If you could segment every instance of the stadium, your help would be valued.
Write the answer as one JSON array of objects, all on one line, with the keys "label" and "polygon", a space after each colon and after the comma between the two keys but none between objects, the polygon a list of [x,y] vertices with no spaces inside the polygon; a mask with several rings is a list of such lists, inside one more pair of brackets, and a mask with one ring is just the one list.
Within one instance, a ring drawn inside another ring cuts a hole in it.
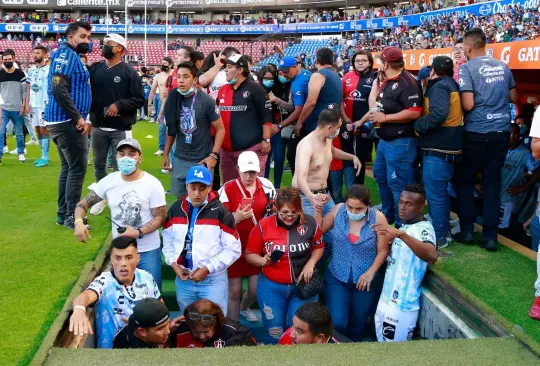
[{"label": "stadium", "polygon": [[[365,334],[361,342],[326,345],[271,346],[264,343],[268,326],[262,321],[267,312],[260,303],[250,306],[258,321],[252,322],[241,316],[238,323],[249,329],[258,347],[228,347],[218,350],[153,349],[125,350],[101,349],[96,334],[74,335],[69,326],[75,301],[100,274],[111,271],[113,242],[117,235],[111,231],[111,221],[118,219],[106,208],[102,215],[89,216],[91,230],[87,242],[80,242],[63,222],[53,224],[57,204],[58,178],[65,162],[57,153],[57,142],[51,144],[51,157],[44,168],[36,169],[29,160],[39,160],[43,147],[30,127],[24,127],[24,151],[10,151],[16,143],[4,109],[7,99],[2,95],[3,114],[1,126],[5,135],[4,156],[0,155],[0,173],[4,189],[0,190],[0,246],[4,251],[0,259],[0,335],[0,365],[46,364],[50,365],[167,364],[172,362],[269,365],[310,364],[413,364],[534,365],[540,360],[540,327],[529,311],[533,302],[538,255],[533,228],[525,228],[535,218],[540,172],[534,161],[533,116],[526,117],[529,106],[534,110],[540,103],[540,19],[540,2],[535,0],[501,0],[484,2],[441,0],[383,3],[379,0],[314,1],[304,0],[1,0],[0,53],[13,57],[17,68],[28,75],[37,62],[34,57],[36,46],[44,49],[52,66],[68,42],[69,25],[80,21],[92,26],[84,69],[104,63],[104,50],[113,33],[121,36],[122,62],[135,71],[151,96],[135,112],[132,138],[138,141],[145,156],[141,167],[167,190],[166,205],[167,210],[178,200],[173,194],[174,163],[164,165],[162,145],[168,144],[161,118],[168,118],[165,102],[156,87],[161,68],[170,61],[169,73],[185,61],[177,61],[185,48],[208,59],[234,47],[249,63],[250,82],[259,85],[274,66],[275,86],[283,75],[283,66],[291,57],[301,72],[320,72],[319,51],[328,48],[333,58],[331,64],[345,88],[347,74],[356,70],[354,61],[360,51],[369,51],[374,57],[372,72],[386,67],[384,52],[390,47],[400,49],[405,70],[420,81],[442,55],[453,60],[458,41],[473,28],[482,28],[487,40],[485,55],[509,67],[517,96],[513,106],[512,125],[523,117],[532,135],[520,136],[531,160],[520,165],[519,179],[505,187],[510,191],[519,181],[518,196],[507,213],[501,198],[501,223],[496,231],[497,252],[488,252],[481,246],[466,245],[456,239],[448,246],[437,250],[437,261],[427,267],[419,299],[418,321],[407,342],[377,342],[374,329]],[[164,252],[161,257],[161,298],[173,319],[184,314],[178,299],[178,274]],[[283,146],[282,163],[276,154],[266,165],[266,179],[277,187],[303,188],[293,180],[295,165]],[[377,173],[377,156],[383,153],[377,142],[370,142],[363,185],[372,193],[369,207],[385,208]],[[96,149],[92,143],[79,202],[94,191]],[[477,174],[474,190],[476,210],[482,212],[481,197],[487,197],[483,174]],[[450,194],[450,229],[459,228],[460,199]],[[234,146],[236,136],[249,135],[250,128],[227,129],[225,141]],[[474,222],[474,237],[481,238],[485,224],[480,213]],[[350,187],[345,174],[337,190],[344,201]],[[199,69],[196,89],[210,94],[212,84],[202,85],[203,72]],[[97,90],[92,85],[92,104],[98,96],[112,93],[108,86]],[[83,306],[91,324],[96,324],[95,308]],[[335,190],[331,164],[327,192]],[[221,156],[222,184],[229,174]],[[167,86],[170,100],[173,76],[157,88]],[[165,219],[158,232],[165,247]],[[495,83],[500,75],[492,70],[487,83]],[[108,175],[120,167],[107,161]],[[241,64],[232,64],[223,56],[224,70]],[[488,113],[484,121],[496,120],[498,113]],[[497,155],[487,141],[482,150]],[[366,327],[374,328],[374,308]],[[248,290],[248,281],[243,278],[241,291]],[[424,214],[430,212],[430,196]],[[253,89],[242,94],[246,100]],[[475,95],[492,92],[489,88]],[[215,100],[226,99],[221,93]],[[384,276],[385,263],[379,271]]]}]

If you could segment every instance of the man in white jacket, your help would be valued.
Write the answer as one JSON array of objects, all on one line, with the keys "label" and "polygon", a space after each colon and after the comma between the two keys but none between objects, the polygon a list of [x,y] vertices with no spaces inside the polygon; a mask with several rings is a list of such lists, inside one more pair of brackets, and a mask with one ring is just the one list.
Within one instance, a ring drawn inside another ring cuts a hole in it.
[{"label": "man in white jacket", "polygon": [[181,313],[190,304],[200,299],[207,299],[219,305],[226,316],[228,299],[228,285],[227,268],[233,264],[241,255],[241,246],[238,234],[236,230],[234,217],[222,204],[217,193],[211,190],[212,182],[212,174],[205,166],[194,166],[188,171],[186,179],[187,189],[187,195],[173,204],[168,212],[163,234],[163,252],[166,263],[172,267],[176,274],[176,295]]}]

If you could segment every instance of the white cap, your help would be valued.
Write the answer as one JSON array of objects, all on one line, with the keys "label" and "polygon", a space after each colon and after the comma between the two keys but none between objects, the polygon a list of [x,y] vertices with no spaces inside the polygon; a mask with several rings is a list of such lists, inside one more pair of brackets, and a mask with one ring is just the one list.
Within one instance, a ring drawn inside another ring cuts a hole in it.
[{"label": "white cap", "polygon": [[104,43],[109,42],[107,41],[112,41],[122,46],[127,54],[128,49],[127,44],[127,40],[126,42],[125,38],[118,34],[114,33],[109,33],[111,34],[107,34],[104,39]]},{"label": "white cap", "polygon": [[238,160],[238,167],[241,173],[250,171],[254,171],[258,173],[260,172],[260,163],[258,157],[256,153],[252,151],[244,151],[239,155]]}]

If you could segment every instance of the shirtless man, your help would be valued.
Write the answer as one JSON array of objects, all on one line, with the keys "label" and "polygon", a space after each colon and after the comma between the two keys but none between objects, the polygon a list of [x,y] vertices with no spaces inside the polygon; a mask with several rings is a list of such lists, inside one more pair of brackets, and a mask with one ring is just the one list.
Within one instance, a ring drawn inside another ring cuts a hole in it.
[{"label": "shirtless man", "polygon": [[296,153],[296,168],[292,184],[294,188],[300,189],[301,192],[303,211],[309,215],[313,215],[315,210],[323,212],[323,216],[327,214],[332,208],[335,205],[327,187],[327,182],[330,168],[330,164],[333,158],[341,160],[352,160],[358,176],[361,168],[361,163],[357,157],[334,147],[331,140],[338,136],[342,122],[339,110],[335,109],[325,109],[320,114],[318,120],[317,128],[303,139],[298,145]]},{"label": "shirtless man", "polygon": [[[165,104],[168,96],[168,88],[165,86],[169,77],[173,73],[174,63],[170,57],[164,57],[162,61],[161,72],[154,77],[148,101],[148,111],[151,115],[152,108],[155,108],[153,112],[158,113],[162,110],[161,106]],[[159,135],[158,144],[159,144],[158,151],[153,155],[162,155],[165,147],[166,129],[166,125],[160,115],[157,120],[159,125]],[[159,93],[160,105],[153,106],[154,98],[157,89],[159,89]]]}]

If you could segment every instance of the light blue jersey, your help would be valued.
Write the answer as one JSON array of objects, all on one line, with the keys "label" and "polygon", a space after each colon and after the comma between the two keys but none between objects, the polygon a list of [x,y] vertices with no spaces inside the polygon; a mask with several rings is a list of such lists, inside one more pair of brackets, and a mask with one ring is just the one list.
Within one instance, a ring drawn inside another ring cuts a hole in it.
[{"label": "light blue jersey", "polygon": [[520,195],[510,195],[508,192],[508,188],[514,185],[521,185],[523,180],[523,173],[528,172],[526,171],[534,172],[538,166],[538,162],[533,159],[530,151],[524,145],[520,145],[515,149],[509,150],[503,166],[501,177],[501,190],[500,194],[501,198],[501,203],[516,202],[519,196]]},{"label": "light blue jersey", "polygon": [[26,80],[29,88],[30,88],[30,98],[29,103],[31,108],[44,109],[48,101],[48,96],[47,92],[48,84],[48,78],[50,66],[51,65],[47,64],[42,67],[38,67],[35,65],[29,69]]},{"label": "light blue jersey", "polygon": [[[401,311],[414,311],[420,308],[419,300],[421,292],[421,284],[427,269],[427,263],[417,257],[409,247],[400,238],[394,238],[392,245],[391,252],[388,258],[388,262],[383,289],[380,299],[387,304],[396,308]],[[421,221],[411,225],[403,225],[400,230],[405,231],[407,235],[419,240],[427,245],[435,245],[436,241],[436,235],[432,224],[428,221]]]},{"label": "light blue jersey", "polygon": [[161,295],[157,285],[150,273],[140,269],[136,269],[134,275],[134,280],[131,286],[125,286],[118,281],[115,277],[112,270],[108,272],[104,272],[89,285],[88,289],[94,291],[99,297],[96,305],[95,314],[95,318],[98,348],[112,348],[114,338],[119,331],[126,325],[122,318],[129,318],[137,302],[145,298],[153,298],[160,299]]}]

